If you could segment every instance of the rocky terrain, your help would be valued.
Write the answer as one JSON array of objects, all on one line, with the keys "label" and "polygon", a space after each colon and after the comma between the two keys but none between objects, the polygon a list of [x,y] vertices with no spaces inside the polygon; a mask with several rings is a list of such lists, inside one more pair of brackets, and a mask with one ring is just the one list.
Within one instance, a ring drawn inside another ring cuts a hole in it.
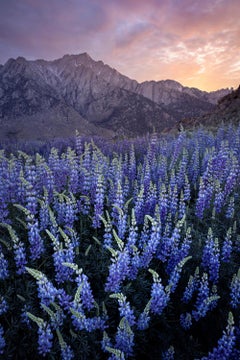
[{"label": "rocky terrain", "polygon": [[234,124],[236,125],[240,123],[240,85],[238,89],[234,90],[220,99],[219,100],[216,106],[212,111],[207,113],[202,116],[195,117],[189,118],[185,118],[181,123],[184,128],[191,128],[196,127],[202,125],[204,126],[215,127],[221,124]]},{"label": "rocky terrain", "polygon": [[73,135],[76,129],[83,135],[99,135],[109,137],[132,137],[145,134],[154,131],[167,131],[184,118],[191,118],[213,110],[218,100],[223,96],[229,93],[229,88],[209,93],[193,88],[184,87],[179,83],[172,80],[154,81],[139,83],[121,74],[101,61],[95,61],[86,53],[78,55],[68,55],[53,61],[38,60],[34,61],[28,61],[21,57],[14,59],[9,59],[5,64],[0,66],[0,140],[7,139],[44,139],[56,137],[67,137]]}]

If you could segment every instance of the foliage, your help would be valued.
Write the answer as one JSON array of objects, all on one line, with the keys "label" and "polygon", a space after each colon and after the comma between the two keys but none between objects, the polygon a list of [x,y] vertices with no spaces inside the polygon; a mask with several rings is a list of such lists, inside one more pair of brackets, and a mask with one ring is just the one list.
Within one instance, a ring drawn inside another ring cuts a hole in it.
[{"label": "foliage", "polygon": [[200,129],[190,134],[183,131],[176,137],[153,137],[110,143],[83,139],[77,134],[75,147],[63,147],[61,151],[54,147],[43,153],[11,152],[0,151],[0,354],[6,359],[134,359],[224,359],[237,360],[240,356],[240,223],[238,214],[240,209],[240,128],[222,128],[215,134]]}]

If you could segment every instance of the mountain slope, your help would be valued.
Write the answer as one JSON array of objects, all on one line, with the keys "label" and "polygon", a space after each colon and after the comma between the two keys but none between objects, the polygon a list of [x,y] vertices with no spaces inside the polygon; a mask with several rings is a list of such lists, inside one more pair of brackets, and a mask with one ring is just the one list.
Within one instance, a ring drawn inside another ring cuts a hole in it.
[{"label": "mountain slope", "polygon": [[[145,82],[141,84],[121,74],[101,61],[95,61],[86,53],[78,55],[66,55],[59,59],[52,61],[39,60],[29,61],[21,57],[15,59],[9,59],[5,65],[0,67],[0,120],[1,128],[0,139],[11,138],[34,138],[38,139],[61,136],[69,136],[77,128],[83,135],[122,136],[136,136],[145,134],[154,130],[159,132],[171,128],[181,119],[185,117],[203,113],[213,108],[217,94],[203,92],[197,89],[187,88],[174,81]],[[225,95],[229,90],[222,90]]]},{"label": "mountain slope", "polygon": [[210,127],[214,127],[220,125],[221,123],[230,124],[235,124],[235,125],[240,123],[240,85],[237,89],[232,91],[230,94],[226,95],[219,100],[217,105],[214,110],[202,116],[193,118],[186,119],[181,122],[184,128],[191,128],[197,126],[202,125]]}]

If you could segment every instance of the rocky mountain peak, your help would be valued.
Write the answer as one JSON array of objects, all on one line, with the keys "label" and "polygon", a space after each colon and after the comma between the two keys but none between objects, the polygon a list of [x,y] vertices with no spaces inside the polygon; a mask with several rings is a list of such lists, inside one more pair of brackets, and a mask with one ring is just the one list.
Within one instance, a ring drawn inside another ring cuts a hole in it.
[{"label": "rocky mountain peak", "polygon": [[[214,101],[218,101],[223,92],[208,93],[192,88],[184,87],[179,83],[173,80],[151,81],[140,83],[125,76],[101,61],[94,61],[87,52],[79,54],[71,55],[67,54],[61,58],[51,61],[41,60],[29,61],[22,57],[15,59],[9,59],[0,69],[0,114],[1,132],[0,137],[7,137],[14,133],[17,137],[21,136],[45,138],[61,134],[66,137],[77,128],[86,134],[96,133],[107,134],[120,134],[126,136],[137,136],[154,130],[161,131],[172,128],[180,119],[206,113],[214,108]],[[19,129],[13,132],[9,130],[11,127]],[[33,129],[38,127],[38,132],[34,134]],[[64,126],[68,126],[68,131],[63,131]],[[229,94],[225,90],[224,95]]]}]

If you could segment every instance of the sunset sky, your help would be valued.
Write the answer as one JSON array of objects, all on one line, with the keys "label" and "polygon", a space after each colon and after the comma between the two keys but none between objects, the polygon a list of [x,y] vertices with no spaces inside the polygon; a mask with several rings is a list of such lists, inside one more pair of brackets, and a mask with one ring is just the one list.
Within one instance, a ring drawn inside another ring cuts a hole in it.
[{"label": "sunset sky", "polygon": [[0,64],[4,64],[10,57],[24,56],[27,60],[42,58],[49,60],[61,57],[65,54],[76,54],[87,52],[95,60],[101,60],[131,78],[139,81],[152,80],[174,79],[186,86],[193,86],[207,91],[230,87],[236,88],[240,83],[240,0],[202,0],[198,1],[190,0],[0,0]]}]

